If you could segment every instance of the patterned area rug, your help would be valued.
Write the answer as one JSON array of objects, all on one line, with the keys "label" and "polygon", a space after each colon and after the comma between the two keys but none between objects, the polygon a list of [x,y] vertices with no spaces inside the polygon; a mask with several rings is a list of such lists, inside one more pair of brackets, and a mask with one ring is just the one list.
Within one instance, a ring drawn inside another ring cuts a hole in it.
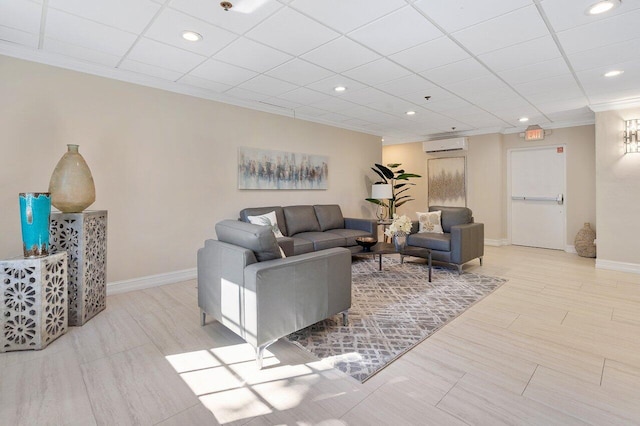
[{"label": "patterned area rug", "polygon": [[391,362],[433,333],[504,283],[505,279],[466,272],[459,276],[455,270],[438,267],[433,268],[432,282],[428,283],[428,273],[425,263],[406,262],[401,265],[398,259],[383,256],[383,271],[378,271],[378,261],[370,258],[354,259],[352,266],[352,306],[349,312],[349,325],[343,328],[340,314],[287,336],[289,340],[358,380],[364,382]]}]

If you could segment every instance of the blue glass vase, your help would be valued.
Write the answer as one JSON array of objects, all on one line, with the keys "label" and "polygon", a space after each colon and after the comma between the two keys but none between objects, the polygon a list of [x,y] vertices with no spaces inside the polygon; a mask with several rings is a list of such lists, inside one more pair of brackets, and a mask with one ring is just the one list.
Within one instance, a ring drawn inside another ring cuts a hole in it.
[{"label": "blue glass vase", "polygon": [[23,247],[24,257],[38,257],[48,255],[49,249],[49,227],[51,208],[51,200],[50,193],[37,193],[20,193],[19,196]]}]

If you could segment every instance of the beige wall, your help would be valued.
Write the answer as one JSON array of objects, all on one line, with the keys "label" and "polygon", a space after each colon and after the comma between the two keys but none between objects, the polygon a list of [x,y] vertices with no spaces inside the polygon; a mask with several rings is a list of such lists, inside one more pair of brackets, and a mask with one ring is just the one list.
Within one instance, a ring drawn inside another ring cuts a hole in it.
[{"label": "beige wall", "polygon": [[[432,158],[459,156],[464,155],[467,159],[467,206],[473,210],[475,221],[485,223],[485,240],[498,244],[507,240],[507,154],[509,149],[526,148],[545,145],[567,145],[567,245],[572,245],[576,234],[586,221],[595,224],[595,139],[594,126],[581,126],[572,128],[556,129],[541,142],[526,142],[517,134],[492,134],[469,137],[468,151],[431,154],[424,154],[421,142],[382,147],[384,163],[397,162],[410,162],[413,168],[422,170],[423,177],[427,175],[427,159]],[[427,205],[427,183],[424,177],[415,194],[416,201],[401,212],[414,216],[416,209]]]},{"label": "beige wall", "polygon": [[[89,208],[109,210],[108,281],[112,282],[196,267],[196,252],[206,238],[214,237],[214,224],[221,219],[236,218],[242,207],[320,203],[339,203],[345,216],[373,217],[374,208],[363,199],[369,196],[369,166],[381,160],[381,143],[378,137],[116,81],[48,66],[0,56],[0,116],[2,164],[0,168],[0,258],[21,255],[18,192],[46,191],[51,173],[69,143],[79,144],[81,153],[91,168],[96,183],[97,201]],[[325,191],[242,191],[237,189],[236,163],[238,146],[258,147],[330,156],[329,189]]]},{"label": "beige wall", "polygon": [[622,139],[624,128],[624,120],[640,118],[640,108],[596,113],[596,173],[598,177],[596,186],[597,240],[597,263],[598,267],[628,270],[640,273],[640,229],[639,225],[640,211],[640,154],[625,154]]}]

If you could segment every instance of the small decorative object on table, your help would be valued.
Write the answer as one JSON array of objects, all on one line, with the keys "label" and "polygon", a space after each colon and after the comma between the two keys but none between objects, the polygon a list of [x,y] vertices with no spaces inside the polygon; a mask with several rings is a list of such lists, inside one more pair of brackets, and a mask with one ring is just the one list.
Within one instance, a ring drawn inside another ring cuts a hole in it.
[{"label": "small decorative object on table", "polygon": [[411,220],[405,215],[399,216],[394,213],[392,222],[389,226],[385,231],[385,235],[393,238],[393,241],[397,251],[403,250],[406,244],[406,237],[410,234],[412,226]]},{"label": "small decorative object on table", "polygon": [[372,237],[358,237],[355,239],[357,244],[363,247],[363,251],[365,252],[369,252],[370,251],[372,246],[373,246],[377,243],[377,239],[376,239]]},{"label": "small decorative object on table", "polygon": [[596,258],[596,246],[594,242],[596,237],[595,231],[590,227],[590,223],[586,222],[584,226],[577,234],[574,241],[574,246],[579,256],[583,257]]},{"label": "small decorative object on table", "polygon": [[30,258],[45,256],[49,253],[49,227],[51,208],[51,194],[46,192],[31,192],[29,193],[20,193],[19,197],[24,257]]}]

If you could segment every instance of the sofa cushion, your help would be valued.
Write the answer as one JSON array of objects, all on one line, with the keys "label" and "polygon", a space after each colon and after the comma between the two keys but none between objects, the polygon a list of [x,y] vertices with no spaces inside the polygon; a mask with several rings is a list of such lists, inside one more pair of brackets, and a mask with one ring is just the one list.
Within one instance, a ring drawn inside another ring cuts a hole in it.
[{"label": "sofa cushion", "polygon": [[296,234],[296,237],[312,242],[315,251],[337,247],[344,247],[346,244],[346,239],[336,234],[328,232],[304,232]]},{"label": "sofa cushion", "polygon": [[439,209],[438,211],[426,212],[416,212],[418,218],[419,224],[419,233],[433,233],[442,234],[443,232],[441,221],[441,212]]},{"label": "sofa cushion", "polygon": [[293,254],[296,255],[313,252],[314,250],[313,242],[305,239],[294,237],[290,237],[293,242]]},{"label": "sofa cushion", "polygon": [[313,206],[309,205],[303,205],[301,206],[288,206],[283,208],[288,236],[293,236],[296,234],[303,232],[317,232],[321,230]]},{"label": "sofa cushion", "polygon": [[320,226],[321,231],[328,231],[326,230],[345,228],[344,218],[340,209],[339,205],[313,205],[315,213]]},{"label": "sofa cushion", "polygon": [[357,244],[355,240],[357,237],[373,237],[369,232],[359,230],[349,229],[333,229],[325,233],[335,234],[346,239],[346,246],[348,247],[352,246],[356,246]]},{"label": "sofa cushion", "polygon": [[245,222],[250,222],[247,216],[257,216],[269,213],[269,212],[274,211],[276,215],[278,226],[280,230],[284,235],[288,235],[287,230],[285,218],[282,207],[278,206],[268,207],[246,208],[240,211],[240,219]]},{"label": "sofa cushion", "polygon": [[255,225],[239,221],[229,220],[224,220],[215,225],[216,233],[219,241],[239,246],[254,252],[256,258],[259,262],[282,258],[280,248],[270,227]]},{"label": "sofa cushion", "polygon": [[274,210],[270,212],[262,215],[254,216],[249,215],[247,218],[251,224],[259,225],[270,226],[276,238],[280,238],[284,236],[283,235],[280,230],[278,224],[277,218]]},{"label": "sofa cushion", "polygon": [[469,208],[461,207],[429,206],[429,211],[435,211],[439,210],[442,211],[441,218],[442,228],[445,233],[451,232],[451,227],[457,225],[473,223],[472,211]]},{"label": "sofa cushion", "polygon": [[407,244],[411,246],[415,246],[440,251],[451,251],[451,234],[449,233],[440,234],[428,233],[419,233],[415,234],[412,234],[407,237]]}]

